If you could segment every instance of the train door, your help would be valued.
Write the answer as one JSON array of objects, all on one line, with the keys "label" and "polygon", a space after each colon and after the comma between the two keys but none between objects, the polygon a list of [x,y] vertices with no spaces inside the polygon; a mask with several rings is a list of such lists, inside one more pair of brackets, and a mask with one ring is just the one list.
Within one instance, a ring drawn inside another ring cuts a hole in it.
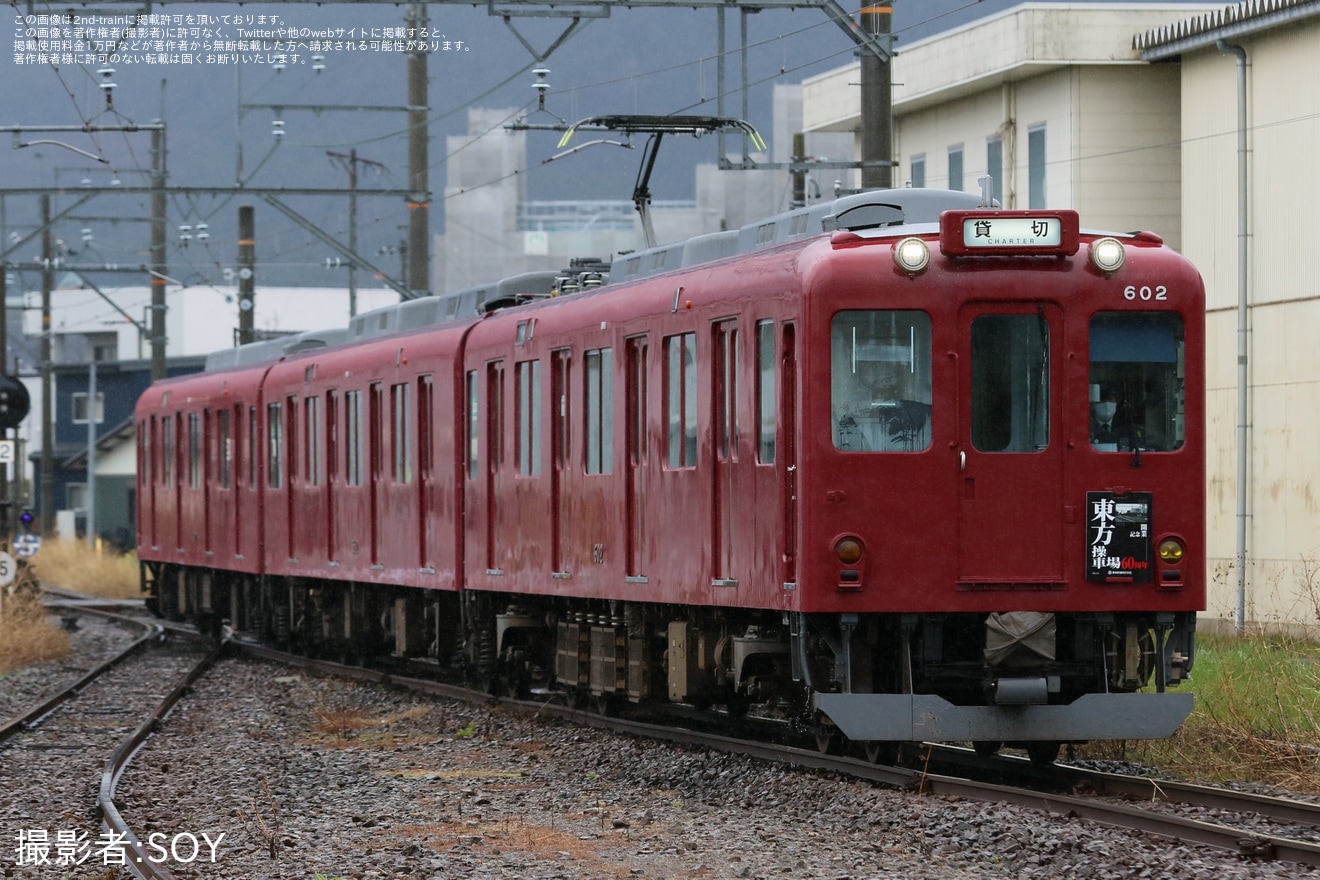
[{"label": "train door", "polygon": [[324,427],[326,440],[325,457],[326,466],[325,517],[323,524],[327,562],[338,561],[338,547],[336,535],[336,514],[337,490],[340,473],[340,443],[339,400],[337,390],[331,389],[326,391],[325,422]]},{"label": "train door", "polygon": [[629,338],[626,344],[626,420],[627,478],[625,487],[626,547],[626,576],[631,579],[645,580],[644,561],[647,557],[647,525],[645,515],[647,504],[646,478],[650,464],[648,435],[646,430],[648,410],[647,382],[648,374],[648,345],[645,337]]},{"label": "train door", "polygon": [[971,304],[963,308],[957,326],[963,330],[958,403],[959,583],[969,588],[1046,588],[1063,582],[1063,506],[1061,502],[1064,445],[1058,419],[1063,370],[1052,360],[1051,339],[1063,339],[1061,312],[1053,305],[1033,304],[1011,307]]},{"label": "train door", "polygon": [[417,541],[418,555],[417,564],[422,571],[433,571],[432,551],[433,541],[429,528],[434,508],[434,439],[433,428],[435,403],[433,375],[427,374],[417,378],[417,446],[418,464]]},{"label": "train door", "polygon": [[487,366],[486,456],[486,568],[488,573],[499,573],[501,559],[497,551],[499,479],[503,455],[504,427],[504,365],[502,360],[489,362]]},{"label": "train door", "polygon": [[782,582],[786,590],[790,584],[796,586],[797,576],[796,544],[797,540],[797,386],[795,332],[793,324],[784,324],[778,375],[779,385],[778,454],[781,464],[782,482],[780,492],[781,526]]},{"label": "train door", "polygon": [[551,378],[551,458],[551,559],[552,577],[567,578],[565,543],[565,528],[569,515],[565,500],[564,483],[570,460],[570,436],[571,413],[569,392],[571,387],[570,379],[571,349],[552,351]]},{"label": "train door", "polygon": [[738,581],[734,558],[734,546],[739,542],[736,529],[738,468],[738,340],[737,321],[717,321],[713,326],[712,377],[713,422],[715,433],[713,464],[712,521],[711,525],[713,556],[712,586],[737,586]]},{"label": "train door", "polygon": [[283,435],[285,468],[287,475],[285,486],[287,536],[286,559],[291,563],[295,563],[299,560],[297,540],[299,526],[298,509],[299,483],[298,452],[298,397],[291,395],[286,398],[286,405],[283,416],[285,423]]},{"label": "train door", "polygon": [[381,382],[374,382],[369,385],[368,404],[368,450],[367,471],[370,532],[370,564],[374,567],[380,564],[381,558],[382,508],[380,494],[382,481],[384,432],[382,421],[384,417],[384,392]]}]

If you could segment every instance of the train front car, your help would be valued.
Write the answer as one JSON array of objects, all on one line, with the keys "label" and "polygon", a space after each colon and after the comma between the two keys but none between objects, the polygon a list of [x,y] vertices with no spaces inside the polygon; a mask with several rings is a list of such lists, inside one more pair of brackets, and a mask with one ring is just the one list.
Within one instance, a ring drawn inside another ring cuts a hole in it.
[{"label": "train front car", "polygon": [[1195,613],[1204,607],[1204,288],[1196,269],[1151,234],[1113,235],[1082,233],[1075,211],[944,211],[937,226],[891,226],[865,206],[836,213],[832,236],[804,254],[803,426],[796,499],[801,551],[793,597],[793,665],[810,689],[821,744],[841,734],[856,742],[973,741],[983,753],[1011,743],[1048,762],[1066,742],[1171,736],[1191,709],[1192,695],[1168,690],[1186,679],[1193,660]]}]

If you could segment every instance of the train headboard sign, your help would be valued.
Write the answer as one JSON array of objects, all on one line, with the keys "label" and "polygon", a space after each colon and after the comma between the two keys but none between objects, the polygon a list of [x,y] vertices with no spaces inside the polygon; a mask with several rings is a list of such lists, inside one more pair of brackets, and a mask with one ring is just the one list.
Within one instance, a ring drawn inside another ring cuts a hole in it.
[{"label": "train headboard sign", "polygon": [[1087,581],[1098,582],[1140,583],[1152,581],[1152,551],[1151,520],[1152,492],[1136,492],[1120,495],[1110,492],[1087,492],[1088,559],[1087,566]]},{"label": "train headboard sign", "polygon": [[1035,256],[1068,256],[1078,252],[1080,226],[1078,212],[1070,210],[1040,210],[1018,211],[984,210],[951,210],[942,213],[940,220],[940,251],[947,256],[991,256],[1002,255]]}]

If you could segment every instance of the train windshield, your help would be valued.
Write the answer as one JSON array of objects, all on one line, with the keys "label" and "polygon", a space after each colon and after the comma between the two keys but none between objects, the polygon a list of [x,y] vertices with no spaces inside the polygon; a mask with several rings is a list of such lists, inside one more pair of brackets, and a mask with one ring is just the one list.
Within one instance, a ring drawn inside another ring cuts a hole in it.
[{"label": "train windshield", "polygon": [[1184,327],[1181,315],[1167,312],[1111,312],[1095,314],[1090,325],[1089,383],[1090,437],[1093,448],[1102,451],[1172,451],[1181,448],[1185,440],[1184,381]]},{"label": "train windshield", "polygon": [[839,312],[833,317],[831,339],[831,396],[834,445],[839,450],[879,452],[910,452],[926,450],[930,444],[930,417],[932,397],[931,360],[931,319],[925,312],[868,310]]}]

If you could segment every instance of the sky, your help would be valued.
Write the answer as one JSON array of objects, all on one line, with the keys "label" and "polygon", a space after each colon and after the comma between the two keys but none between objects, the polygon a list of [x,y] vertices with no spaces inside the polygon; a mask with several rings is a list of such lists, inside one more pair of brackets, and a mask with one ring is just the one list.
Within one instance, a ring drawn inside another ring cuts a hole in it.
[{"label": "sky", "polygon": [[[20,3],[9,11],[12,37],[0,65],[0,126],[32,126],[0,142],[0,252],[36,227],[36,195],[2,194],[15,187],[49,187],[58,212],[83,185],[147,184],[152,138],[145,131],[36,131],[35,127],[128,126],[165,120],[170,185],[348,187],[345,155],[357,153],[360,188],[407,189],[406,115],[395,108],[408,102],[403,52],[349,50],[318,35],[342,29],[376,39],[404,26],[406,7],[372,2],[210,4],[182,1],[150,4],[172,27],[199,27],[185,35],[193,44],[210,37],[231,42],[197,49],[188,64],[183,53],[153,44],[125,45],[109,64],[76,53],[49,60],[20,49],[45,11],[69,11],[69,4]],[[523,42],[544,53],[568,24],[564,18],[493,17],[484,6],[428,5],[434,51],[429,60],[431,230],[442,233],[447,136],[466,132],[468,106],[509,108],[508,120],[551,125],[604,113],[717,114],[717,13],[685,7],[610,10],[608,17],[584,21],[550,56],[539,61]],[[179,195],[169,200],[170,275],[190,283],[218,282],[236,260],[235,220],[239,204],[257,204],[258,256],[266,281],[326,286],[340,281],[323,263],[332,250],[251,195]],[[748,16],[748,121],[769,138],[771,88],[849,63],[856,53],[853,41],[819,9],[775,9]],[[525,173],[531,198],[629,199],[642,151],[595,146],[552,161],[559,132],[530,132]],[[144,261],[150,203],[147,195],[102,195],[81,206],[55,227],[70,261],[135,265]],[[1017,5],[1013,0],[896,0],[893,26],[900,52],[904,44]],[[359,253],[392,269],[407,220],[401,197],[360,197],[358,207]],[[666,139],[651,188],[656,199],[693,199],[694,166],[716,161],[716,139]],[[289,197],[288,203],[335,238],[348,238],[345,197]],[[247,31],[281,26],[305,29],[304,45],[290,51],[230,52]],[[743,116],[738,13],[727,15],[726,115]],[[90,2],[74,9],[111,39],[130,4]],[[536,106],[536,67],[548,68],[544,110]],[[3,258],[22,263],[36,257],[34,241]],[[18,287],[31,287],[31,273],[18,273]],[[275,120],[283,122],[283,137],[274,138]]]}]

